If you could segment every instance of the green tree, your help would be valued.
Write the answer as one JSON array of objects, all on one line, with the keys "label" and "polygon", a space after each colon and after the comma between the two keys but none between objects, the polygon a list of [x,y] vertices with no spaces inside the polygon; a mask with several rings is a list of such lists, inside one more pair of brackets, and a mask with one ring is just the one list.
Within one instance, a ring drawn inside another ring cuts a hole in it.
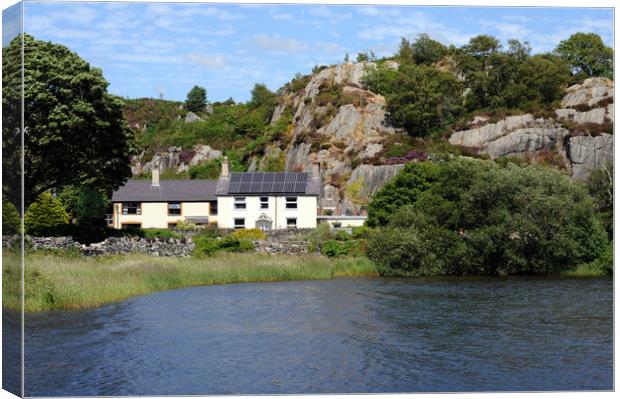
[{"label": "green tree", "polygon": [[[416,63],[428,65],[436,62],[442,59],[447,54],[448,50],[443,44],[430,38],[427,34],[420,34],[411,45],[412,58]],[[401,41],[401,47],[403,44]]]},{"label": "green tree", "polygon": [[54,234],[55,230],[69,223],[69,217],[60,200],[52,196],[51,192],[47,191],[38,196],[38,197],[27,209],[24,216],[24,221],[26,232],[33,235],[41,235]]},{"label": "green tree", "polygon": [[613,239],[613,164],[609,163],[602,167],[593,171],[586,182],[587,187],[590,194],[594,199],[597,212],[600,219],[607,232],[609,240]]},{"label": "green tree", "polygon": [[79,225],[96,226],[104,226],[106,212],[109,202],[107,196],[96,189],[92,187],[85,186],[80,189],[77,204],[77,221]]},{"label": "green tree", "polygon": [[271,120],[270,119],[277,103],[277,95],[269,90],[265,85],[261,83],[257,83],[252,90],[251,93],[252,96],[248,104],[249,108],[252,110],[259,110],[263,117],[265,121]]},{"label": "green tree", "polygon": [[580,32],[572,35],[567,39],[560,42],[555,50],[568,64],[574,74],[583,73],[590,77],[595,76],[601,76],[613,78],[613,50],[609,47],[605,46],[600,36],[594,33],[584,33]]},{"label": "green tree", "polygon": [[[29,35],[23,35],[24,77],[24,137],[25,205],[29,205],[42,193],[52,188],[59,189],[66,185],[88,184],[109,192],[119,187],[131,174],[129,158],[131,153],[132,134],[123,117],[123,101],[107,93],[108,83],[98,68],[93,68],[76,54],[64,46],[37,40]],[[11,108],[21,100],[21,69],[18,61],[22,48],[20,35],[3,49],[3,105]],[[20,168],[19,135],[15,134],[14,128],[19,125],[7,119],[3,125],[3,155],[4,185],[11,187],[20,187]],[[12,190],[11,202],[17,203],[20,199],[18,190]]]},{"label": "green tree", "polygon": [[443,274],[550,273],[573,269],[579,265],[596,260],[606,250],[608,241],[605,232],[595,214],[593,201],[582,184],[574,182],[559,172],[548,168],[530,166],[522,167],[509,163],[504,168],[491,161],[457,159],[437,163],[431,180],[422,174],[425,170],[419,167],[406,167],[397,178],[407,189],[400,192],[393,184],[386,186],[391,198],[381,192],[377,195],[383,202],[405,204],[392,211],[388,223],[371,238],[368,250],[369,256],[378,263],[386,274]]},{"label": "green tree", "polygon": [[401,37],[401,40],[398,51],[397,56],[400,62],[411,62],[413,59],[413,54],[410,41],[404,37]]},{"label": "green tree", "polygon": [[368,216],[366,224],[371,227],[384,226],[388,224],[391,216],[400,208],[405,205],[415,202],[420,195],[429,188],[439,171],[438,165],[431,162],[426,162],[422,163],[412,163],[406,164],[403,170],[398,174],[378,192],[373,196],[368,206]]},{"label": "green tree", "polygon": [[188,93],[185,102],[185,107],[188,111],[195,112],[200,112],[204,110],[206,106],[207,102],[207,92],[205,88],[195,85]]},{"label": "green tree", "polygon": [[425,136],[449,124],[462,112],[461,100],[462,86],[454,76],[450,73],[440,71],[429,65],[401,64],[397,73],[385,71],[385,67],[378,67],[371,71],[366,79],[371,90],[383,94],[386,98],[388,111],[392,119],[407,130],[411,136]]},{"label": "green tree", "polygon": [[13,234],[17,233],[20,229],[21,222],[20,221],[19,213],[17,209],[14,204],[6,199],[3,199],[2,204],[2,233],[6,235],[7,234]]}]

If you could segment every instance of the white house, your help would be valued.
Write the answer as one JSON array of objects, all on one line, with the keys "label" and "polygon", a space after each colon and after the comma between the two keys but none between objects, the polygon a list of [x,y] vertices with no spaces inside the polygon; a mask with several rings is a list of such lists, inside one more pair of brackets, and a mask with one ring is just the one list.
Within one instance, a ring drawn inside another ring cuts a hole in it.
[{"label": "white house", "polygon": [[294,172],[256,172],[230,173],[228,160],[225,156],[219,180],[159,180],[159,170],[152,171],[152,180],[131,180],[112,194],[113,212],[108,221],[109,226],[119,229],[126,228],[173,228],[181,220],[190,221],[197,224],[214,224],[221,228],[258,228],[267,230],[289,228],[316,228],[322,185],[318,163],[314,164],[312,173]]},{"label": "white house", "polygon": [[222,164],[222,172],[217,183],[216,194],[218,205],[218,228],[258,228],[266,230],[288,228],[315,228],[317,224],[317,216],[322,184],[320,177],[318,163],[314,164],[312,173],[294,172],[258,172],[230,173],[227,158]]}]

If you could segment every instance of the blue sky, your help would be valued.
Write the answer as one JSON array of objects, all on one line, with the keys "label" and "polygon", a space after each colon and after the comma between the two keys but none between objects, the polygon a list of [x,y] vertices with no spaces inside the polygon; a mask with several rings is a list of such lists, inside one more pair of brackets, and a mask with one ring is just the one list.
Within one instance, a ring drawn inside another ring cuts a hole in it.
[{"label": "blue sky", "polygon": [[[295,76],[295,72],[307,73],[316,65],[341,62],[347,51],[353,57],[359,51],[371,49],[378,55],[391,55],[397,50],[401,35],[412,39],[420,33],[426,33],[445,44],[464,45],[473,35],[491,34],[506,42],[510,37],[529,41],[535,53],[552,50],[558,42],[578,31],[599,33],[607,45],[611,46],[613,41],[613,9],[587,8],[424,7],[418,6],[238,5],[166,3],[64,3],[27,1],[24,5],[24,30],[37,38],[64,44],[95,66],[101,68],[110,85],[109,92],[127,97],[158,97],[161,93],[166,99],[182,100],[193,85],[205,86],[210,101],[217,101],[232,97],[238,101],[246,101],[255,82],[263,82],[273,91]],[[10,37],[10,25],[4,17],[4,33]]]}]

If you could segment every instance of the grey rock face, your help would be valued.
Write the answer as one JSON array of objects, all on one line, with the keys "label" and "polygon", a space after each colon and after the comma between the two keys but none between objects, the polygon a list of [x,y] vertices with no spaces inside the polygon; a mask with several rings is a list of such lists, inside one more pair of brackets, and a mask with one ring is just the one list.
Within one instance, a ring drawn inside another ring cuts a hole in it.
[{"label": "grey rock face", "polygon": [[192,158],[187,161],[181,160],[182,148],[173,146],[164,151],[156,153],[149,162],[145,162],[143,159],[145,155],[144,152],[138,156],[132,159],[132,174],[135,176],[152,171],[154,169],[158,169],[163,172],[167,170],[176,170],[177,173],[189,170],[189,166],[193,166],[203,162],[208,161],[222,157],[222,152],[214,149],[207,145],[199,144],[193,147],[191,151],[193,153]]},{"label": "grey rock face", "polygon": [[[591,78],[578,85],[570,87],[562,100],[563,108],[555,110],[555,117],[550,119],[536,118],[529,114],[509,117],[496,123],[486,124],[473,129],[453,133],[449,139],[450,143],[474,149],[493,158],[505,156],[521,156],[547,149],[556,149],[567,162],[567,167],[571,169],[573,178],[583,180],[587,178],[591,171],[613,161],[613,135],[604,133],[596,136],[582,136],[568,137],[572,134],[579,134],[579,129],[572,129],[572,133],[563,126],[596,125],[605,125],[614,121],[613,104],[613,81],[605,78]],[[485,123],[481,118],[477,121]]]},{"label": "grey rock face", "polygon": [[571,86],[566,90],[566,94],[563,98],[561,103],[563,108],[573,107],[579,105],[594,105],[600,101],[613,96],[614,82],[606,78],[597,77],[586,79],[583,83]]},{"label": "grey rock face", "polygon": [[354,169],[347,184],[351,184],[361,179],[363,183],[361,188],[360,195],[367,198],[373,195],[383,187],[388,182],[395,177],[398,172],[406,165],[403,164],[399,164],[395,165],[380,165],[376,166],[370,165],[361,165]]},{"label": "grey rock face", "polygon": [[570,138],[568,144],[569,155],[572,165],[572,177],[579,180],[586,180],[591,172],[591,171],[602,167],[609,163],[613,163],[613,135],[604,133],[596,137],[588,136],[578,136]]},{"label": "grey rock face", "polygon": [[493,141],[486,144],[485,152],[493,159],[504,156],[522,156],[529,153],[533,153],[545,149],[551,149],[556,147],[556,145],[562,146],[564,137],[568,136],[569,132],[565,128],[551,127],[546,128],[538,127],[518,129]]},{"label": "grey rock face", "polygon": [[187,123],[191,123],[203,120],[199,116],[194,113],[190,111],[186,114],[186,116],[184,122]]}]

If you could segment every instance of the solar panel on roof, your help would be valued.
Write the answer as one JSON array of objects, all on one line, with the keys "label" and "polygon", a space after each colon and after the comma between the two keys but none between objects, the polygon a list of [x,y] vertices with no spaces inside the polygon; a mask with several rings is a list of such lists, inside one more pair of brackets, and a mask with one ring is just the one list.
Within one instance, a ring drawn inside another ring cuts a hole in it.
[{"label": "solar panel on roof", "polygon": [[286,193],[304,193],[308,177],[308,173],[286,172],[266,172],[264,173],[256,172],[254,173],[236,173],[232,174],[228,190],[229,194],[253,194]]}]

